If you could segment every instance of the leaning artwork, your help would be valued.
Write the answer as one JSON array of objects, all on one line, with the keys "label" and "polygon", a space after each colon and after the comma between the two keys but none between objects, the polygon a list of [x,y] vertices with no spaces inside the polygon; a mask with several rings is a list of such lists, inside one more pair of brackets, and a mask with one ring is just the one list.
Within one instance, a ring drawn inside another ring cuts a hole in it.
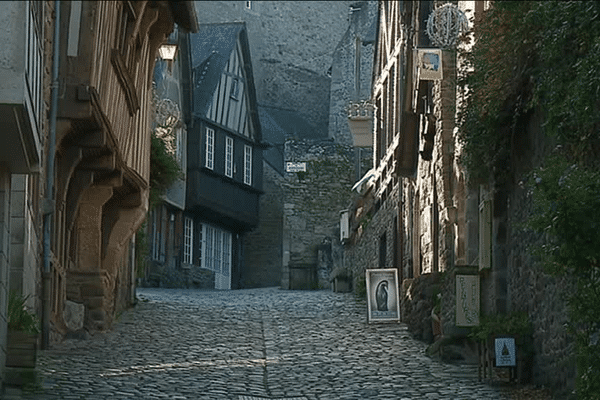
[{"label": "leaning artwork", "polygon": [[400,319],[400,307],[398,287],[398,278],[397,269],[371,269],[366,271],[367,305],[368,303],[368,322],[398,322]]}]

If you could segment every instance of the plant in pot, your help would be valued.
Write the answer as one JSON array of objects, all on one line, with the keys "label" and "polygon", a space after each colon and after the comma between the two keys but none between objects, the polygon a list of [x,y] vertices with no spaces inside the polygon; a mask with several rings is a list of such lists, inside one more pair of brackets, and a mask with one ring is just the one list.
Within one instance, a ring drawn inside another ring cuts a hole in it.
[{"label": "plant in pot", "polygon": [[37,342],[40,331],[40,321],[36,314],[25,305],[28,298],[11,290],[9,295],[8,310],[8,325],[7,348],[6,367],[31,368],[35,368]]}]

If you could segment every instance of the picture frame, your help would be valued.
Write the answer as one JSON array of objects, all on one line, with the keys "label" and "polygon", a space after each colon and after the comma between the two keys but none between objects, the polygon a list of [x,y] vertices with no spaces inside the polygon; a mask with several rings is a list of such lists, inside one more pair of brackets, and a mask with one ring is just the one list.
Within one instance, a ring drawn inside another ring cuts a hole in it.
[{"label": "picture frame", "polygon": [[443,76],[442,59],[443,53],[441,49],[428,49],[422,48],[416,50],[416,59],[415,63],[416,71],[419,80],[442,80]]},{"label": "picture frame", "polygon": [[366,284],[367,294],[368,314],[367,319],[369,323],[378,322],[400,322],[400,306],[398,284],[398,269],[370,269],[366,270]]}]

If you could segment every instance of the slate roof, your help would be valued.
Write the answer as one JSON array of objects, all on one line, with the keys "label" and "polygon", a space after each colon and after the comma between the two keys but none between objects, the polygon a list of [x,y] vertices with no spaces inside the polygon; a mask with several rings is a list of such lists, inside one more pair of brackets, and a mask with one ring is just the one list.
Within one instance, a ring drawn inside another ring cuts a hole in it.
[{"label": "slate roof", "polygon": [[[263,122],[262,114],[266,113],[269,117],[272,123],[276,123],[280,130],[284,132],[285,136],[280,143],[284,142],[285,138],[306,139],[322,139],[326,137],[306,121],[300,114],[295,111],[283,109],[275,107],[261,106],[258,110],[262,109],[261,118],[261,125]],[[267,139],[266,133],[263,126],[263,137],[272,143],[271,139]],[[264,121],[264,123],[268,123],[270,121]]]},{"label": "slate roof", "polygon": [[[200,24],[197,33],[190,35],[191,65],[193,72],[194,113],[199,116],[205,114],[211,102],[213,94],[219,82],[220,77],[229,59],[231,53],[235,48],[238,37],[242,42],[242,47],[245,52],[246,61],[251,63],[245,23],[241,22],[234,23]],[[255,102],[254,84],[251,71],[247,73],[246,78],[249,82],[251,101]]]},{"label": "slate roof", "polygon": [[284,170],[284,159],[283,150],[285,141],[286,133],[271,116],[267,108],[260,106],[258,108],[260,121],[262,130],[263,140],[273,146],[263,151],[263,158],[276,170],[283,176]]}]

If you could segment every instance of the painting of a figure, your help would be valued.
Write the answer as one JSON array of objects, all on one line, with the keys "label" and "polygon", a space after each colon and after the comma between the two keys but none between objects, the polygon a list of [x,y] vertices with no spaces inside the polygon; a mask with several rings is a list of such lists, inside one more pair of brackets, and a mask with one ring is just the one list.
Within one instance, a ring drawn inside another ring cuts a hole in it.
[{"label": "painting of a figure", "polygon": [[396,269],[372,269],[366,271],[366,280],[368,304],[368,322],[390,322],[399,321],[400,315],[399,304],[399,297],[397,271]]}]

